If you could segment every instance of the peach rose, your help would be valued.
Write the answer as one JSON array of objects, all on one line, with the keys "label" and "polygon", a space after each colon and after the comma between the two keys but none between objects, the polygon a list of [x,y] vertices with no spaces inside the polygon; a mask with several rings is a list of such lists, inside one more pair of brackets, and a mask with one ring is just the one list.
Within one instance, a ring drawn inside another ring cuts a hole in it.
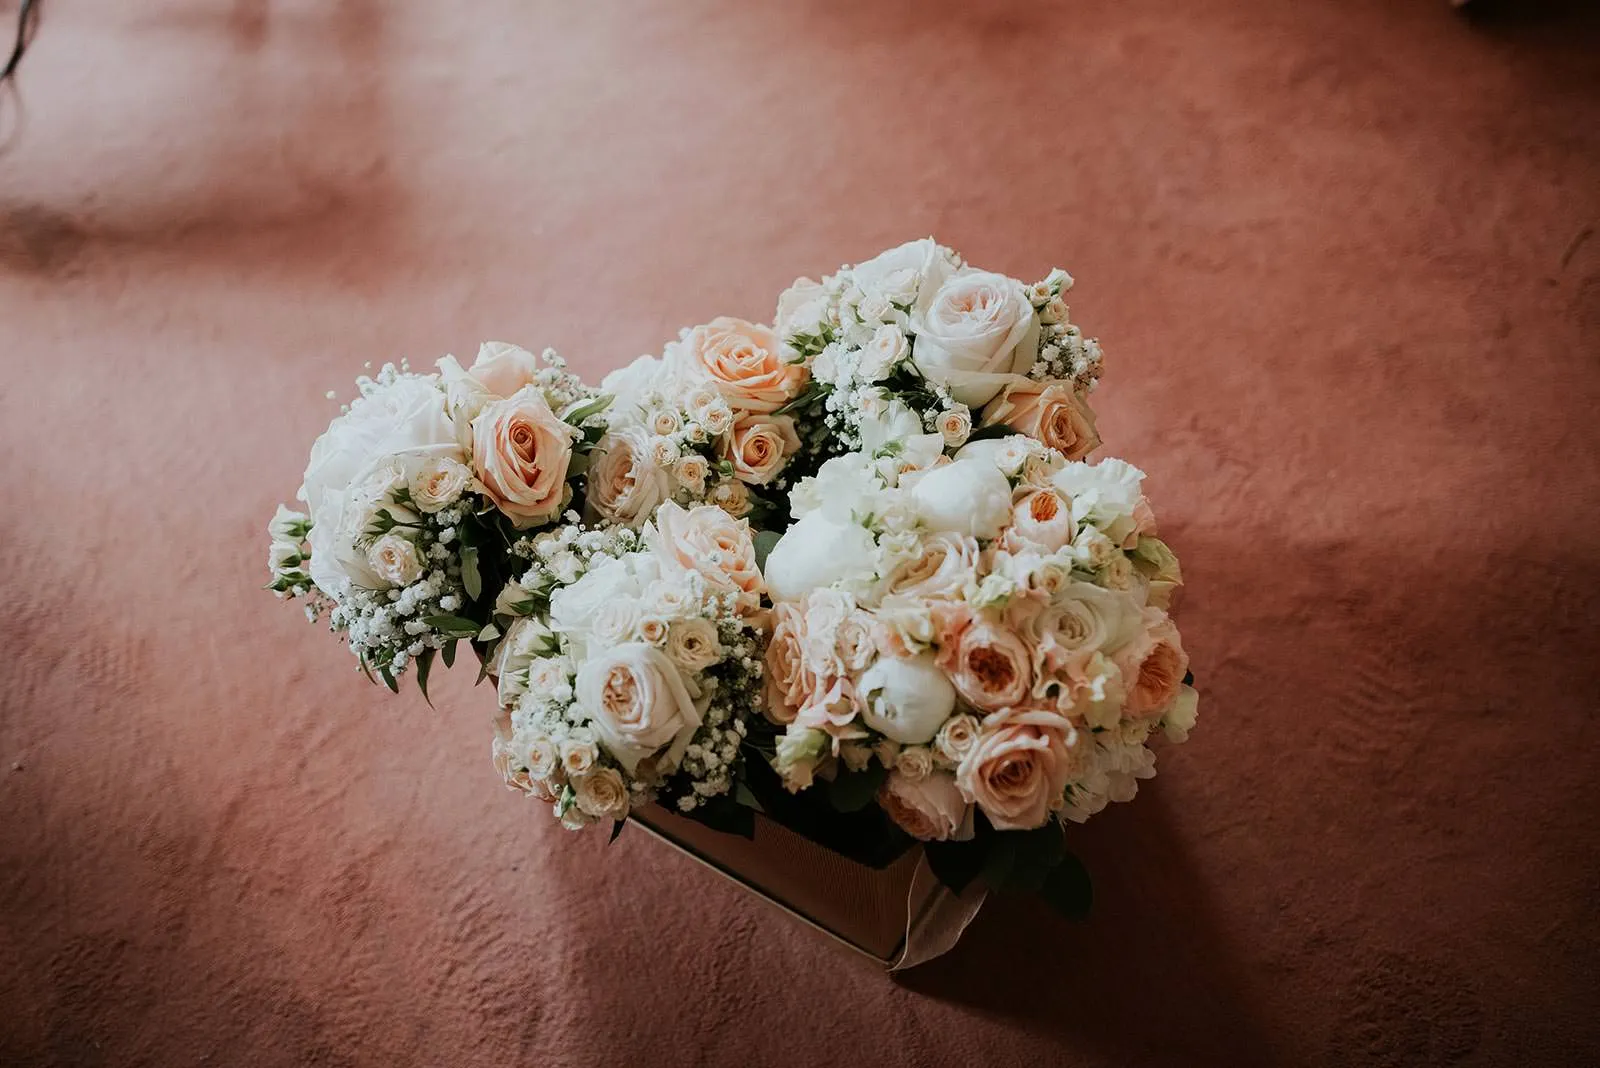
[{"label": "peach rose", "polygon": [[941,772],[916,778],[896,769],[888,775],[878,794],[879,804],[895,823],[913,837],[925,841],[971,838],[972,829],[969,817],[970,807],[950,774]]},{"label": "peach rose", "polygon": [[942,635],[938,661],[962,697],[974,707],[987,712],[994,712],[1023,705],[1030,695],[1032,686],[1031,653],[1022,638],[1012,630],[984,619],[968,615]]},{"label": "peach rose", "polygon": [[1077,768],[1077,734],[1064,718],[1050,711],[1005,712],[986,718],[978,739],[957,767],[955,780],[964,798],[977,804],[997,830],[1026,830],[1042,826],[1061,802],[1065,788]]},{"label": "peach rose", "polygon": [[600,743],[632,775],[642,760],[669,746],[668,759],[675,763],[701,722],[701,714],[682,675],[663,652],[653,646],[639,642],[620,645],[586,661],[576,677],[575,692],[578,704],[590,718],[590,725]]},{"label": "peach rose", "polygon": [[1163,712],[1177,696],[1188,670],[1188,657],[1182,646],[1177,627],[1166,613],[1158,609],[1146,608],[1144,612],[1144,633],[1112,657],[1122,674],[1127,693],[1124,710],[1127,715],[1137,718],[1153,718]]},{"label": "peach rose", "polygon": [[720,443],[720,456],[732,463],[735,476],[744,482],[754,485],[767,485],[782,471],[788,460],[801,446],[792,417],[778,416],[746,415],[738,420]]},{"label": "peach rose", "polygon": [[650,453],[646,437],[642,430],[635,427],[604,435],[595,447],[587,479],[587,502],[601,517],[635,527],[641,526],[668,495],[670,490],[668,472],[656,464]]},{"label": "peach rose", "polygon": [[682,573],[698,573],[712,590],[736,595],[742,611],[752,611],[759,607],[764,584],[757,564],[748,521],[735,519],[716,505],[703,505],[687,510],[670,501],[662,505],[655,517],[657,531],[653,546],[664,567]]},{"label": "peach rose", "polygon": [[780,726],[791,723],[810,698],[817,685],[816,675],[809,667],[805,653],[806,632],[803,612],[793,603],[783,602],[775,605],[772,611],[773,626],[765,657],[765,698],[763,713],[769,721]]},{"label": "peach rose", "polygon": [[1070,504],[1053,487],[1027,491],[1014,504],[1009,544],[1019,541],[1030,543],[1051,553],[1072,542],[1076,527]]},{"label": "peach rose", "polygon": [[799,394],[805,385],[809,373],[802,365],[787,363],[777,334],[771,328],[728,317],[720,317],[688,332],[681,342],[669,348],[675,367],[685,374],[709,379],[732,407],[746,412],[772,413]]},{"label": "peach rose", "polygon": [[983,409],[982,426],[1004,424],[1064,454],[1069,461],[1083,459],[1100,444],[1093,413],[1085,399],[1066,382],[1041,382],[1024,378],[1015,378]]},{"label": "peach rose", "polygon": [[576,431],[557,417],[539,390],[529,387],[484,407],[472,424],[474,471],[487,494],[520,530],[557,516],[565,503],[566,483]]},{"label": "peach rose", "polygon": [[466,372],[489,392],[500,398],[508,397],[533,383],[539,368],[537,358],[528,350],[503,342],[488,342],[481,345],[474,363]]}]

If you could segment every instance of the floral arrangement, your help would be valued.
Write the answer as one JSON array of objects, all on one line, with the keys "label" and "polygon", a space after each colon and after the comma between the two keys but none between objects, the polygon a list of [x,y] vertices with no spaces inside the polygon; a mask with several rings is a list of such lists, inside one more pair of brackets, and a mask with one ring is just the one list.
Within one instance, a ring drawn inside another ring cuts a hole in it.
[{"label": "floral arrangement", "polygon": [[1101,349],[1070,320],[1065,270],[1032,284],[968,266],[952,251],[924,238],[815,282],[801,278],[779,298],[774,326],[718,317],[587,387],[554,354],[486,344],[469,369],[446,356],[429,375],[386,364],[315,443],[300,493],[305,512],[281,508],[270,525],[272,588],[343,634],[364,671],[391,687],[411,667],[425,693],[430,664],[467,640],[498,690],[493,761],[509,786],[545,804],[567,828],[611,820],[615,835],[632,809],[654,802],[728,832],[750,834],[757,811],[845,854],[880,865],[920,842],[935,873],[957,891],[975,879],[1003,889],[1039,890],[1071,915],[1087,909],[1087,875],[1065,850],[1062,829],[1132,795],[1154,771],[1156,738],[1181,743],[1195,724],[1198,699],[1170,610],[1183,581],[1175,554],[1158,538],[1141,471],[1117,459],[1086,460],[1101,442],[1088,400],[1102,373]]}]

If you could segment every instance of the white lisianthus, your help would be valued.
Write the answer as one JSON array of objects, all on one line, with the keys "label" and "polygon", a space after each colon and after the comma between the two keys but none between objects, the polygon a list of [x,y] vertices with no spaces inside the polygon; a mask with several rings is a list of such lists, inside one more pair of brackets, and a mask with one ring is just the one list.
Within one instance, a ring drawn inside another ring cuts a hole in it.
[{"label": "white lisianthus", "polygon": [[309,520],[306,515],[292,510],[280,503],[268,525],[268,535],[273,541],[295,542],[298,529]]},{"label": "white lisianthus", "polygon": [[790,725],[786,733],[777,739],[773,765],[789,792],[797,792],[811,786],[816,769],[828,748],[828,735],[822,731]]},{"label": "white lisianthus", "polygon": [[1122,544],[1138,527],[1137,511],[1143,499],[1142,488],[1144,472],[1120,459],[1106,459],[1093,464],[1078,461],[1066,465],[1053,475],[1053,485],[1072,501],[1074,518],[1095,524],[1114,544]]},{"label": "white lisianthus", "polygon": [[[512,706],[519,697],[530,690],[529,670],[533,663],[555,649],[554,634],[539,620],[532,617],[524,617],[511,624],[496,650],[493,672],[497,677],[497,698],[502,707]],[[548,691],[552,679],[546,675],[539,680],[547,685],[538,688]],[[542,661],[555,667],[553,661]]]},{"label": "white lisianthus", "polygon": [[871,533],[859,525],[835,522],[820,510],[805,515],[783,535],[769,553],[763,570],[767,587],[773,601],[795,601],[814,590],[834,585],[871,582],[876,570],[877,551]]},{"label": "white lisianthus", "polygon": [[1037,357],[1040,323],[1022,283],[1000,274],[964,268],[951,276],[929,300],[924,293],[911,320],[916,339],[912,360],[925,377],[948,387],[954,398],[970,407],[979,407],[992,398],[1012,375],[1024,374]]},{"label": "white lisianthus", "polygon": [[298,562],[301,556],[301,545],[292,542],[280,541],[274,541],[270,544],[268,565],[270,570],[275,572],[287,566],[292,562]]},{"label": "white lisianthus", "polygon": [[1011,488],[1008,481],[993,464],[980,459],[966,458],[928,471],[920,476],[911,491],[918,513],[930,531],[960,533],[983,539],[993,539],[1004,529],[1011,516]]},{"label": "white lisianthus", "polygon": [[946,673],[938,667],[931,652],[908,658],[881,658],[862,675],[857,688],[865,706],[861,716],[867,726],[904,745],[917,745],[930,741],[954,709],[957,692]]},{"label": "white lisianthus", "polygon": [[819,334],[827,324],[828,308],[827,292],[823,286],[809,278],[803,277],[798,279],[779,297],[774,326],[780,337],[786,340],[798,334]]}]

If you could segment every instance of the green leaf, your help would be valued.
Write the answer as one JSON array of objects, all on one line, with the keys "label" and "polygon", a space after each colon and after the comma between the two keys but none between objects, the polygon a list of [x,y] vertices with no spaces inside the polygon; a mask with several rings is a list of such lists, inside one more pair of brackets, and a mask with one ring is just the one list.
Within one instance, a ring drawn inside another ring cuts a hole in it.
[{"label": "green leaf", "polygon": [[445,644],[442,650],[442,659],[444,664],[447,669],[453,667],[456,651],[457,643],[457,639],[452,639]]},{"label": "green leaf", "polygon": [[580,426],[585,420],[603,411],[612,404],[614,397],[608,394],[602,394],[587,401],[580,401],[561,414],[560,418],[572,426]]},{"label": "green leaf", "polygon": [[423,618],[424,623],[450,638],[474,638],[482,628],[480,624],[464,617],[452,615],[434,615]]},{"label": "green leaf", "polygon": [[875,762],[860,772],[841,771],[828,787],[828,798],[834,809],[841,812],[857,812],[872,802],[887,773],[883,766]]},{"label": "green leaf", "polygon": [[475,547],[462,549],[461,557],[462,581],[469,599],[474,602],[479,600],[482,594],[482,582],[479,566],[479,550]]},{"label": "green leaf", "polygon": [[399,694],[399,686],[388,664],[379,665],[379,673],[385,685],[394,693]]},{"label": "green leaf", "polygon": [[1061,862],[1051,871],[1040,891],[1041,896],[1059,913],[1069,920],[1081,921],[1087,918],[1091,910],[1093,898],[1092,884],[1088,871],[1079,858],[1069,853],[1064,855]]},{"label": "green leaf", "polygon": [[963,892],[984,867],[994,835],[980,835],[964,842],[952,841],[928,842],[925,847],[925,856],[933,873],[943,884],[957,894]]},{"label": "green leaf", "polygon": [[615,820],[612,829],[608,838],[608,845],[616,840],[623,830],[626,825],[626,820]]},{"label": "green leaf", "polygon": [[378,680],[373,675],[371,670],[364,657],[360,657],[358,660],[359,667],[370,683],[376,684]]},{"label": "green leaf", "polygon": [[755,811],[764,813],[766,810],[747,784],[741,779],[736,785],[734,798],[738,803]]},{"label": "green leaf", "polygon": [[1065,853],[1064,838],[1060,825],[1052,821],[1035,830],[1000,833],[997,848],[1004,846],[1008,851],[1010,860],[1002,878],[990,879],[987,869],[984,877],[997,889],[1017,893],[1035,893],[1040,891],[1049,875],[1062,860]]},{"label": "green leaf", "polygon": [[432,709],[433,706],[427,688],[429,676],[437,650],[429,648],[416,658],[416,677],[419,688],[425,700]]},{"label": "green leaf", "polygon": [[991,426],[976,428],[971,432],[965,444],[969,444],[979,441],[1002,438],[1013,435],[1017,433],[1015,429],[1005,424],[996,424]]},{"label": "green leaf", "polygon": [[781,533],[769,530],[760,530],[753,536],[753,543],[756,562],[758,569],[764,569],[766,561],[772,549],[782,537]]}]

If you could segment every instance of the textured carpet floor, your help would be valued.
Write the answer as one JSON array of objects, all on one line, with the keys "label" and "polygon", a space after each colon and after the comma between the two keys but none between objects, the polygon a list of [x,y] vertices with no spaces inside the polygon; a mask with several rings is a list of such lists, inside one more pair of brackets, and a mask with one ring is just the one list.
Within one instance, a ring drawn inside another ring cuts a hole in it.
[{"label": "textured carpet floor", "polygon": [[[1597,617],[1600,613],[1600,35],[1592,17],[1552,10],[1468,21],[1434,0],[940,4],[890,0],[644,4],[53,0],[22,74],[26,122],[0,160],[0,1062],[7,1065],[1524,1064],[1592,1063],[1600,1032]],[[952,955],[896,982],[639,835],[573,837],[499,787],[488,762],[488,701],[461,673],[437,683],[439,711],[367,686],[337,643],[265,594],[263,524],[363,360],[471,353],[484,337],[555,346],[596,374],[719,312],[762,318],[785,283],[930,231],[982,264],[1030,278],[1059,262],[1079,276],[1073,315],[1106,343],[1109,382],[1097,401],[1110,451],[1142,465],[1192,584],[1181,620],[1204,693],[1201,727],[1142,796],[1072,835],[1099,880],[1094,922],[1070,927],[1028,903],[995,903]]]}]

